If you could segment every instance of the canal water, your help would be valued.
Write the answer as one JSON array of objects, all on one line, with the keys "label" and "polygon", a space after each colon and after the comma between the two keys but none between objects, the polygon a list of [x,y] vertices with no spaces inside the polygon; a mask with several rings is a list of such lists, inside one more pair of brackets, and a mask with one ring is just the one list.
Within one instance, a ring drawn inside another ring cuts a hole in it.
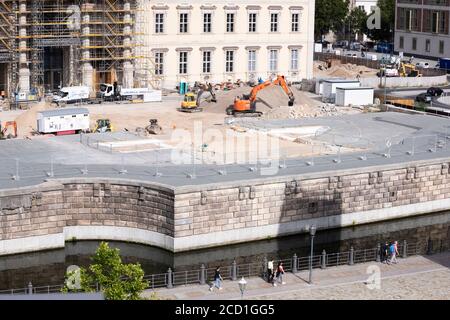
[{"label": "canal water", "polygon": [[[220,266],[229,266],[234,259],[239,264],[263,261],[264,257],[279,259],[291,258],[295,252],[298,256],[308,256],[310,248],[310,239],[308,234],[303,234],[275,239],[269,239],[241,244],[174,254],[164,250],[139,244],[116,242],[109,241],[111,247],[119,248],[123,261],[127,263],[139,262],[146,274],[165,273],[169,267],[176,271],[198,269],[202,263],[209,268]],[[318,231],[314,240],[314,250],[317,255],[325,250],[329,253],[348,251],[351,246],[357,249],[375,248],[380,241],[390,241],[425,242],[430,238],[434,242],[440,240],[447,245],[450,243],[450,212],[444,212],[358,226],[324,231]],[[90,262],[90,258],[98,246],[99,241],[78,241],[66,243],[66,248],[61,249],[14,255],[0,257],[0,290],[15,288],[25,288],[30,281],[36,286],[58,285],[63,283],[66,269],[69,265],[88,266]]]}]

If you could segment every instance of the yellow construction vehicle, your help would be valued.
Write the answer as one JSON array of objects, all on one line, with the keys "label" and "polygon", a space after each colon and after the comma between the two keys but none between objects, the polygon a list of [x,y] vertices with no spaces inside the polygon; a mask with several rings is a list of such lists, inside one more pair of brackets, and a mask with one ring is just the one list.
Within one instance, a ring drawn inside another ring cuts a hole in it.
[{"label": "yellow construction vehicle", "polygon": [[399,71],[399,75],[402,77],[420,77],[423,75],[417,69],[415,65],[409,63],[401,62],[400,61]]},{"label": "yellow construction vehicle", "polygon": [[112,132],[114,131],[114,128],[110,120],[108,119],[99,119],[96,121],[96,125],[93,131],[93,132],[97,133]]},{"label": "yellow construction vehicle", "polygon": [[183,112],[200,112],[204,110],[201,108],[201,104],[203,101],[212,102],[217,102],[216,95],[213,89],[211,84],[207,84],[206,86],[202,86],[197,93],[191,92],[186,93],[183,100],[181,104],[181,108],[177,110]]}]

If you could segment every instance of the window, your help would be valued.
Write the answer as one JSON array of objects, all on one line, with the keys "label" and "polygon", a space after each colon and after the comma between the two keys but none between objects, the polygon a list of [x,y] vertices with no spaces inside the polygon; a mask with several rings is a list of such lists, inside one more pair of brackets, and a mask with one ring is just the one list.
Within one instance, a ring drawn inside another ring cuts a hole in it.
[{"label": "window", "polygon": [[425,50],[426,52],[430,52],[431,48],[431,43],[429,39],[426,39],[425,46]]},{"label": "window", "polygon": [[164,53],[162,52],[155,52],[155,57],[154,55],[155,61],[155,74],[158,75],[163,75],[164,73]]},{"label": "window", "polygon": [[444,54],[445,44],[445,42],[441,40],[439,43],[439,54]]},{"label": "window", "polygon": [[227,50],[226,53],[226,72],[228,73],[230,73],[234,72],[234,54],[235,52],[231,50]]},{"label": "window", "polygon": [[297,49],[292,49],[291,52],[291,60],[290,69],[293,71],[297,71],[299,68],[299,63],[298,65],[299,59],[299,50]]},{"label": "window", "polygon": [[274,72],[278,71],[278,50],[270,50],[269,53],[269,71]]},{"label": "window", "polygon": [[293,13],[292,16],[292,24],[291,31],[294,32],[299,32],[299,14],[297,13]]},{"label": "window", "polygon": [[179,74],[187,74],[188,56],[188,52],[184,51],[180,51],[182,52],[179,52]]},{"label": "window", "polygon": [[250,13],[249,16],[249,32],[256,32],[257,15],[256,13]]},{"label": "window", "polygon": [[402,36],[400,36],[399,41],[399,48],[402,49],[404,48],[404,37]]},{"label": "window", "polygon": [[270,31],[273,32],[278,32],[278,13],[271,13],[271,26]]},{"label": "window", "polygon": [[255,72],[256,70],[256,50],[249,50],[248,53],[248,72]]},{"label": "window", "polygon": [[179,32],[182,33],[187,33],[188,31],[188,13],[181,13],[179,16],[180,21],[180,25]]},{"label": "window", "polygon": [[417,48],[417,38],[413,38],[412,41],[412,50],[416,50]]},{"label": "window", "polygon": [[212,31],[212,14],[210,13],[204,13],[203,18],[203,32],[206,33],[211,33]]},{"label": "window", "polygon": [[211,51],[203,51],[203,55],[202,72],[205,73],[211,73]]},{"label": "window", "polygon": [[230,32],[228,33],[234,32],[235,14],[233,13],[227,13],[226,18],[227,19],[226,24],[226,32]]},{"label": "window", "polygon": [[164,33],[164,14],[162,13],[159,13],[155,14],[155,33]]}]

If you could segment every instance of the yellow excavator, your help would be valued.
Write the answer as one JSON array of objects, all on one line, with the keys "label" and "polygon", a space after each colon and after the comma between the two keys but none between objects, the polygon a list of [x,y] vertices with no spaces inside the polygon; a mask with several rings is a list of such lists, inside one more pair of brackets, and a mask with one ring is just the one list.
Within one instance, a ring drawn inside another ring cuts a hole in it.
[{"label": "yellow excavator", "polygon": [[204,101],[217,103],[216,95],[210,83],[205,86],[200,87],[200,89],[197,93],[191,92],[186,93],[179,109],[178,110],[182,112],[188,112],[190,113],[195,112],[199,112],[203,111],[200,104]]},{"label": "yellow excavator", "polygon": [[399,75],[402,77],[422,77],[422,74],[417,69],[415,65],[409,63],[401,62],[400,61],[399,71]]}]

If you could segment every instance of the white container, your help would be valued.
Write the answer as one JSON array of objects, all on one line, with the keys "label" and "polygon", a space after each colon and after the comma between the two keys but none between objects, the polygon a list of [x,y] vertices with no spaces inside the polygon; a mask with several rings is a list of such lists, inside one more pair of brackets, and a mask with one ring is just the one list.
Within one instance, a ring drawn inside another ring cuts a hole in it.
[{"label": "white container", "polygon": [[342,88],[338,87],[336,90],[336,95],[335,104],[339,106],[345,106],[356,105],[361,106],[372,105],[374,101],[374,88],[367,87],[349,88]]},{"label": "white container", "polygon": [[326,100],[333,103],[336,95],[336,89],[337,87],[344,88],[355,88],[360,87],[360,82],[357,80],[347,80],[332,79],[328,80],[324,80],[323,83],[323,96],[324,100]]},{"label": "white container", "polygon": [[84,108],[75,108],[73,109],[57,109],[45,111],[38,113],[37,118],[37,124],[38,132],[48,134],[52,133],[56,133],[66,131],[73,131],[78,132],[82,130],[88,130],[90,123],[89,113],[88,109]]}]

